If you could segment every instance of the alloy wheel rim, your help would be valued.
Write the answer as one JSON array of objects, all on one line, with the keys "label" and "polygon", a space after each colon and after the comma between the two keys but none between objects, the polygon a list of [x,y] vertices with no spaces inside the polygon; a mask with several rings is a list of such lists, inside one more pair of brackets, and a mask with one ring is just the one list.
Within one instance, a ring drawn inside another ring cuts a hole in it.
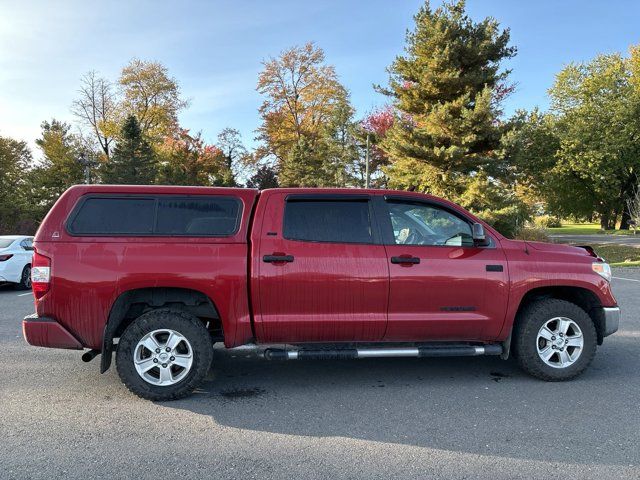
[{"label": "alloy wheel rim", "polygon": [[580,358],[584,345],[584,338],[581,330],[576,322],[566,317],[555,317],[545,322],[538,332],[536,343],[537,345],[537,352],[541,360],[547,365],[554,368],[566,368],[572,365]]},{"label": "alloy wheel rim", "polygon": [[171,386],[181,381],[187,376],[193,365],[193,350],[188,340],[177,331],[169,329],[159,329],[146,334],[138,343],[134,351],[134,365],[139,376],[146,382],[156,386]]}]

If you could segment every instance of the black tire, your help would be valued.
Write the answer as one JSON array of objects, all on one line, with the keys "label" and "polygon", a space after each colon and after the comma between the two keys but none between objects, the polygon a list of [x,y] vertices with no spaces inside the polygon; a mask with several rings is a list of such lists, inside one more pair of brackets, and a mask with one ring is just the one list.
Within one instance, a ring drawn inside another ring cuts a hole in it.
[{"label": "black tire", "polygon": [[[159,309],[143,314],[127,327],[119,340],[116,357],[117,371],[122,381],[131,392],[145,399],[156,401],[163,401],[179,399],[188,395],[201,384],[208,373],[213,358],[213,344],[209,333],[201,321],[196,317],[186,312],[169,309]],[[184,378],[172,385],[162,386],[150,384],[138,374],[134,362],[134,356],[136,347],[142,338],[149,333],[160,329],[169,329],[178,332],[187,339],[193,352],[193,362],[190,369]]]},{"label": "black tire", "polygon": [[[597,346],[597,336],[595,327],[591,318],[582,308],[570,302],[556,299],[542,299],[533,302],[525,307],[517,319],[513,337],[515,351],[520,367],[528,373],[533,376],[546,381],[560,381],[569,380],[579,375],[589,366],[595,355]],[[538,333],[544,324],[554,317],[565,317],[574,321],[582,331],[583,345],[579,358],[572,364],[562,368],[555,368],[546,364],[538,353]]]},{"label": "black tire", "polygon": [[26,265],[23,269],[20,279],[19,283],[15,284],[15,288],[18,290],[27,290],[31,289],[31,265]]}]

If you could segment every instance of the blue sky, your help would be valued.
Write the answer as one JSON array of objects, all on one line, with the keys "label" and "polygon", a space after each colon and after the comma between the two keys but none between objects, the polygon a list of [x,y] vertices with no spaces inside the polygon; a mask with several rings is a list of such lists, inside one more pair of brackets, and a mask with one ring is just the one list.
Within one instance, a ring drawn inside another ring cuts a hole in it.
[{"label": "blue sky", "polygon": [[[403,48],[405,30],[413,25],[412,17],[422,3],[418,0],[359,0],[293,1],[289,0],[172,2],[168,1],[102,1],[0,0],[0,134],[32,142],[38,137],[42,121],[53,117],[70,122],[74,120],[69,110],[83,73],[92,69],[115,81],[121,68],[133,57],[163,62],[180,84],[184,95],[192,104],[181,116],[182,125],[195,131],[201,130],[208,141],[214,141],[218,131],[227,126],[238,128],[248,144],[252,144],[259,121],[257,109],[262,101],[254,89],[263,58],[274,56],[289,46],[314,41],[325,50],[328,62],[334,64],[341,80],[350,91],[353,104],[361,115],[383,104],[385,99],[373,91],[372,84],[387,82],[385,69]],[[547,107],[546,93],[556,73],[568,62],[587,60],[599,53],[626,51],[631,44],[640,43],[640,2],[631,0],[605,1],[549,0],[532,2],[500,0],[468,0],[468,12],[476,19],[492,16],[511,29],[512,43],[518,47],[518,56],[506,65],[513,70],[511,80],[517,84],[517,90],[507,101],[505,111],[509,114],[518,108]]]}]

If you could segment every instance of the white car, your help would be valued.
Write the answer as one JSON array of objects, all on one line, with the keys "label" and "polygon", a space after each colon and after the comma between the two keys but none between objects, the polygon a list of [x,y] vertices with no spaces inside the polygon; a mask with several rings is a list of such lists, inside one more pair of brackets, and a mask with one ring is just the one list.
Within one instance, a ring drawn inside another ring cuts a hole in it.
[{"label": "white car", "polygon": [[26,289],[31,288],[31,260],[33,252],[33,237],[27,236],[0,236],[0,283],[5,283],[7,282],[15,284],[17,288]]}]

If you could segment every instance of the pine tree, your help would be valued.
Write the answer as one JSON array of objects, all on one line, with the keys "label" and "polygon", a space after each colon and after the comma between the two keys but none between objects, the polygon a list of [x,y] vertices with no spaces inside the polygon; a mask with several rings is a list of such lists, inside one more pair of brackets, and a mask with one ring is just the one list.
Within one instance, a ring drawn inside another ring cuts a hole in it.
[{"label": "pine tree", "polygon": [[280,164],[280,169],[278,173],[279,184],[284,187],[326,187],[328,182],[325,166],[327,156],[327,146],[323,143],[317,142],[315,145],[305,137],[301,137],[292,149],[289,154]]},{"label": "pine tree", "polygon": [[112,184],[119,184],[142,185],[154,183],[157,175],[157,163],[154,152],[147,140],[143,137],[139,122],[135,116],[129,115],[121,128],[121,137],[113,151],[112,157],[104,166],[102,177],[103,183]]},{"label": "pine tree", "polygon": [[271,167],[267,165],[263,165],[258,168],[255,174],[250,177],[247,182],[247,188],[255,188],[263,190],[269,188],[278,188],[278,179],[275,170]]},{"label": "pine tree", "polygon": [[387,171],[392,185],[398,187],[416,186],[420,189],[455,198],[462,192],[469,175],[491,164],[499,144],[502,132],[498,122],[500,102],[511,89],[504,84],[509,71],[500,71],[500,62],[515,55],[515,48],[508,46],[509,30],[500,31],[498,23],[490,17],[478,23],[471,20],[465,12],[465,0],[459,0],[432,11],[427,1],[415,17],[415,30],[407,34],[406,53],[396,58],[389,69],[390,75],[389,88],[380,90],[392,98],[397,117],[382,143],[382,147],[392,161]]}]

